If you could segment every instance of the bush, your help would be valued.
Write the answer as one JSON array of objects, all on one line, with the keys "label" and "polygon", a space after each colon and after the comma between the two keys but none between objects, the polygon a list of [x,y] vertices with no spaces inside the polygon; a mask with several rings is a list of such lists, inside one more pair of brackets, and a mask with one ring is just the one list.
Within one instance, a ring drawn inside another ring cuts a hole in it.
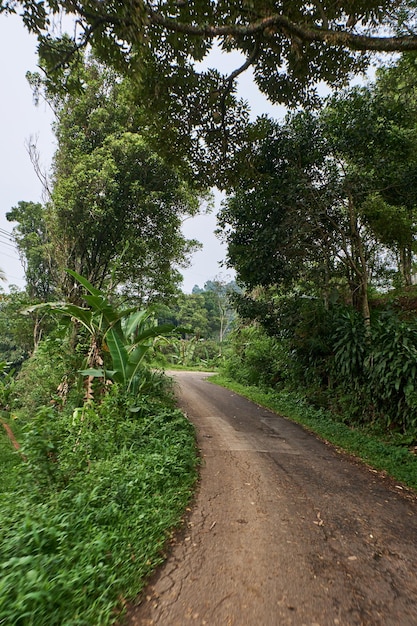
[{"label": "bush", "polygon": [[273,386],[287,377],[288,373],[288,356],[282,342],[272,337],[269,337],[261,327],[257,325],[240,327],[231,333],[228,343],[229,348],[225,355],[226,359],[223,369],[227,375],[244,384],[264,386]]},{"label": "bush", "polygon": [[27,456],[14,491],[2,494],[0,520],[4,532],[0,549],[0,623],[34,625],[104,625],[115,621],[115,607],[121,607],[125,598],[133,598],[140,590],[146,576],[162,558],[162,550],[170,529],[177,523],[191,494],[196,476],[196,452],[193,428],[180,411],[164,406],[162,401],[132,398],[114,385],[99,405],[92,402],[72,412],[51,407],[39,409],[36,417],[27,424],[21,450]]},{"label": "bush", "polygon": [[374,322],[372,328],[371,343],[365,365],[366,382],[368,394],[379,413],[384,416],[385,425],[391,429],[417,433],[417,325],[415,321],[402,321],[394,314],[384,314]]},{"label": "bush", "polygon": [[417,321],[413,319],[402,320],[395,312],[373,312],[370,325],[365,324],[363,317],[351,308],[333,303],[327,310],[319,299],[311,298],[288,298],[277,303],[282,308],[275,314],[275,327],[268,326],[271,337],[256,323],[242,327],[232,333],[224,371],[226,375],[243,384],[302,390],[305,397],[316,407],[330,408],[338,419],[351,424],[373,424],[383,429],[406,434],[411,442],[417,438]]},{"label": "bush", "polygon": [[79,384],[80,380],[78,372],[82,362],[82,357],[70,344],[68,339],[51,336],[40,343],[33,355],[24,363],[17,377],[14,389],[14,401],[11,408],[19,411],[19,415],[25,419],[31,419],[39,407],[47,406],[53,403],[61,404],[67,401],[69,391],[73,407],[82,402],[83,391]]}]

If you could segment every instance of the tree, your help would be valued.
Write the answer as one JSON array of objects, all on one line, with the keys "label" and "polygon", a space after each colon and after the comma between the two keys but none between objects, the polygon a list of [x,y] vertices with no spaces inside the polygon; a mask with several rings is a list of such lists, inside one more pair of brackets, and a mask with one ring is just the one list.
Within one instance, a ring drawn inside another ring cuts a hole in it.
[{"label": "tree", "polygon": [[[416,88],[417,75],[411,58],[402,58],[399,64],[381,71],[374,85],[350,90],[330,99],[323,113],[328,135],[331,140],[334,152],[343,160],[352,182],[358,193],[357,201],[362,218],[372,231],[377,240],[395,254],[402,282],[407,285],[411,284],[413,254],[416,249],[417,217],[417,194],[416,190],[417,170],[416,148],[417,144],[417,118],[415,106],[408,105],[410,91]],[[407,82],[407,94],[400,86]]]},{"label": "tree", "polygon": [[25,271],[26,288],[29,298],[43,300],[48,300],[55,290],[56,284],[56,274],[46,221],[46,208],[39,203],[21,201],[6,214],[7,221],[19,223],[13,229],[13,233],[18,249],[21,261]]},{"label": "tree", "polygon": [[230,331],[230,326],[235,314],[230,301],[231,295],[240,291],[234,281],[227,283],[218,276],[212,280],[207,281],[204,285],[204,290],[201,292],[205,300],[205,305],[208,312],[209,326],[212,336],[217,337],[220,344],[222,343],[227,332]]},{"label": "tree", "polygon": [[[148,302],[156,296],[168,297],[176,291],[181,280],[179,269],[187,264],[189,253],[195,248],[196,242],[184,238],[181,229],[182,219],[198,211],[200,197],[184,180],[177,169],[155,153],[145,138],[146,130],[140,129],[136,107],[130,98],[128,78],[123,83],[114,71],[102,67],[91,58],[83,68],[84,91],[79,94],[55,94],[46,89],[45,95],[52,103],[57,113],[56,132],[59,146],[54,158],[51,196],[46,212],[49,239],[58,271],[57,281],[63,294],[77,300],[79,287],[64,270],[70,267],[100,289],[110,281],[114,287],[119,286],[127,296]],[[32,75],[32,82],[39,79]]]},{"label": "tree", "polygon": [[[125,133],[119,137],[109,136],[104,143],[90,154],[83,155],[69,176],[57,181],[52,195],[51,220],[51,231],[59,266],[73,268],[101,288],[113,270],[115,283],[123,285],[126,291],[142,299],[151,298],[156,294],[169,295],[182,278],[172,267],[173,263],[183,263],[193,243],[187,242],[181,234],[181,221],[184,214],[196,211],[197,203],[172,169],[166,166],[149,148],[141,137],[132,133]],[[66,289],[70,289],[71,280],[67,285]]]},{"label": "tree", "polygon": [[343,134],[343,128],[324,116],[304,112],[289,116],[283,125],[270,122],[269,136],[253,146],[251,160],[253,170],[227,200],[219,218],[228,246],[228,263],[237,269],[239,279],[249,288],[278,286],[286,289],[296,286],[328,302],[331,284],[347,285],[352,304],[369,320],[368,287],[372,271],[380,256],[379,243],[360,211],[367,190],[356,168],[352,167],[346,153],[336,151],[331,135]]},{"label": "tree", "polygon": [[255,124],[262,127],[258,141],[251,141],[250,151],[245,147],[246,159],[250,166],[238,186],[228,197],[220,214],[219,223],[228,246],[228,263],[236,269],[239,279],[249,288],[274,284],[288,286],[299,280],[310,270],[325,272],[332,250],[329,241],[331,229],[328,217],[340,192],[335,166],[327,160],[328,152],[322,135],[318,117],[309,113],[302,113],[291,117],[282,125],[267,119],[261,119]]},{"label": "tree", "polygon": [[29,315],[24,316],[20,313],[33,302],[33,298],[29,296],[27,290],[19,290],[13,285],[8,293],[0,292],[0,361],[5,361],[10,364],[13,369],[18,369],[27,358],[34,352],[42,338],[51,331],[54,326],[53,320],[43,312],[36,311]]},{"label": "tree", "polygon": [[202,294],[196,294],[181,294],[177,301],[175,308],[175,316],[177,324],[181,327],[190,329],[190,334],[194,334],[198,341],[201,338],[207,337],[209,324],[208,313],[205,304],[205,300]]},{"label": "tree", "polygon": [[165,305],[158,307],[158,318],[167,323],[171,323],[189,330],[199,339],[210,339],[221,343],[230,328],[230,324],[234,316],[234,312],[230,303],[230,295],[241,291],[233,280],[227,283],[218,277],[206,282],[202,288],[197,285],[194,286],[191,294],[181,293],[173,304],[169,307]]}]

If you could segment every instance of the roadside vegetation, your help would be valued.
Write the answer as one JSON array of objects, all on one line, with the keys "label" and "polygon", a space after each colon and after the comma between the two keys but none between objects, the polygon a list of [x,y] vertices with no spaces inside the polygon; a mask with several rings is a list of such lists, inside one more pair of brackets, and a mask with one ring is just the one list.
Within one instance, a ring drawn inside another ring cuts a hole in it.
[{"label": "roadside vegetation", "polygon": [[0,622],[6,624],[49,625],[76,624],[112,624],[127,601],[136,598],[150,572],[163,560],[165,547],[173,528],[177,526],[191,496],[196,475],[196,456],[193,429],[181,413],[157,400],[142,399],[139,412],[131,413],[129,405],[130,399],[115,385],[100,405],[90,403],[78,411],[58,413],[49,407],[41,408],[31,422],[23,425],[21,452],[25,457],[16,468],[16,453],[7,452],[2,459],[2,470],[13,464],[14,479],[2,483],[0,519],[3,531],[1,546]]},{"label": "roadside vegetation", "polygon": [[[155,337],[170,329],[156,325],[142,313],[119,312],[101,293],[79,277],[93,299],[90,309],[73,305],[45,305],[62,317],[71,311],[73,324],[77,315],[90,323],[91,336],[79,332],[76,345],[72,326],[58,324],[55,333],[40,343],[34,356],[25,363],[3,409],[0,518],[3,534],[0,549],[0,623],[33,625],[44,624],[112,624],[128,599],[132,601],[141,589],[148,575],[163,558],[164,550],[173,528],[177,526],[192,495],[197,469],[197,453],[193,428],[175,405],[169,382],[162,373],[152,371],[142,362]],[[103,370],[88,369],[79,374],[83,360],[91,360],[93,351],[95,360],[102,363]],[[127,327],[136,338],[130,344],[125,344]],[[6,390],[12,381],[3,375],[2,390]]]}]

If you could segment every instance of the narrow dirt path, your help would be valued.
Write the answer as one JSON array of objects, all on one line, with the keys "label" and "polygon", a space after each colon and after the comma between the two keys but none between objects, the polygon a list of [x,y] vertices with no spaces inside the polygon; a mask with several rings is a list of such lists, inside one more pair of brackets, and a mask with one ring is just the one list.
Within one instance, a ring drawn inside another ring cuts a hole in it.
[{"label": "narrow dirt path", "polygon": [[214,626],[331,626],[417,626],[417,499],[413,494],[315,438],[296,425],[230,392],[207,382],[203,374],[192,372],[177,373],[179,404],[196,426],[202,455],[201,484],[184,532],[173,545],[172,554],[156,574],[140,599],[141,605],[128,609],[129,626],[184,626],[188,624]]}]

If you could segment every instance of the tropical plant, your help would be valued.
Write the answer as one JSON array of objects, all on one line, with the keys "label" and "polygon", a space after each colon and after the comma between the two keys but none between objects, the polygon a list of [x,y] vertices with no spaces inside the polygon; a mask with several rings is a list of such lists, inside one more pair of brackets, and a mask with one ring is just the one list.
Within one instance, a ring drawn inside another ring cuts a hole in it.
[{"label": "tropical plant", "polygon": [[[146,353],[151,347],[155,338],[171,334],[175,327],[170,324],[159,325],[155,322],[151,311],[138,311],[135,306],[119,310],[110,301],[103,291],[97,289],[86,279],[73,270],[66,271],[88,292],[82,296],[88,307],[84,307],[65,302],[45,303],[28,308],[28,312],[41,308],[46,308],[68,318],[75,321],[87,331],[90,337],[90,345],[86,366],[80,373],[88,377],[87,398],[93,395],[91,384],[93,378],[108,379],[119,383],[134,394],[139,391],[141,366]],[[110,367],[106,367],[105,362],[107,352],[111,362]]]}]

